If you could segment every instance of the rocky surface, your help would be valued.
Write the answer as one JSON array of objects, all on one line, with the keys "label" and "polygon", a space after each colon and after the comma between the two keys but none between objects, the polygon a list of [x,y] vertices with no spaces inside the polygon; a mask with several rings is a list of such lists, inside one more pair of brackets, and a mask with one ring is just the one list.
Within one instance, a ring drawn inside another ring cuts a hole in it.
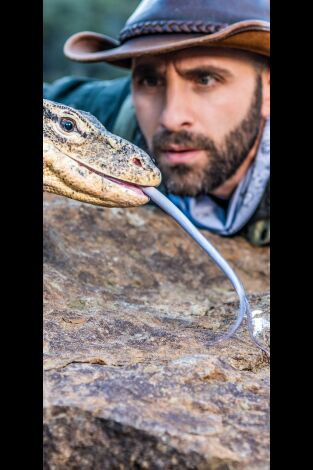
[{"label": "rocky surface", "polygon": [[[57,196],[45,195],[44,200],[44,469],[149,469],[264,470],[269,468],[269,366],[267,357],[251,342],[244,324],[234,339],[209,347],[208,341],[227,328],[237,312],[237,298],[229,282],[203,251],[183,231],[175,222],[157,208],[105,209],[86,205]],[[269,248],[254,248],[241,238],[222,238],[204,232],[234,268],[246,287],[262,339],[267,342],[269,314]]]}]

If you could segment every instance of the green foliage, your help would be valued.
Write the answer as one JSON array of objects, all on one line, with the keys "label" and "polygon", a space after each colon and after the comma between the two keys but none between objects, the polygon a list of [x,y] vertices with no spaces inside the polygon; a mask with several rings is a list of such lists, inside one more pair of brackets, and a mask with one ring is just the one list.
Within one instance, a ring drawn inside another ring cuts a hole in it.
[{"label": "green foliage", "polygon": [[63,56],[63,47],[64,43],[69,36],[75,33],[88,30],[105,34],[117,38],[127,19],[134,10],[138,4],[140,0],[43,0],[43,6],[44,16],[43,20],[44,32],[43,58],[44,68],[44,80],[49,82],[66,75],[74,75],[85,76],[108,79],[125,75],[127,72],[122,69],[108,65],[104,63],[90,64],[82,64],[73,62]]}]

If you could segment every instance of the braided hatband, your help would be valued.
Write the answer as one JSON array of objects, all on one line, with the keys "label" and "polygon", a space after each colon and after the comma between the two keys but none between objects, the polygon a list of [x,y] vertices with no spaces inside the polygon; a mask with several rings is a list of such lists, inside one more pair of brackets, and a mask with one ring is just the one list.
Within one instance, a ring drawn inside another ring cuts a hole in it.
[{"label": "braided hatband", "polygon": [[136,23],[129,27],[125,27],[121,32],[119,38],[120,42],[122,43],[131,38],[132,38],[144,35],[155,34],[188,33],[211,34],[219,31],[229,25],[226,24],[218,24],[206,23],[202,21],[193,21],[171,20],[161,20],[159,21],[149,21]]}]

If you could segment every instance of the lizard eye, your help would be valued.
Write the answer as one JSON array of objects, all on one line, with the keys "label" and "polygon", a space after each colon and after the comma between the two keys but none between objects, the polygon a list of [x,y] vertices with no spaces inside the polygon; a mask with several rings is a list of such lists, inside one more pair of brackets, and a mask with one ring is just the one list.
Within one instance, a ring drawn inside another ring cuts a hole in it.
[{"label": "lizard eye", "polygon": [[61,118],[60,120],[60,124],[61,128],[67,132],[71,132],[75,129],[76,125],[75,121],[69,118]]}]

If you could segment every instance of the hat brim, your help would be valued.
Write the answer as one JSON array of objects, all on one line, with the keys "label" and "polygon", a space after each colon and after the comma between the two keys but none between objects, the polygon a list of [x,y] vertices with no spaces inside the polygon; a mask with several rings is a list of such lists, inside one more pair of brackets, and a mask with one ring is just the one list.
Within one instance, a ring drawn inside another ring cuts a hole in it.
[{"label": "hat brim", "polygon": [[172,52],[178,50],[199,46],[216,47],[226,47],[244,50],[267,56],[270,54],[270,26],[268,22],[252,20],[239,22],[229,26],[218,32],[211,34],[159,34],[143,36],[130,39],[122,44],[110,37],[97,33],[87,31],[78,33],[71,36],[66,42],[64,46],[64,52],[65,56],[72,60],[80,62],[99,62],[104,61],[122,67],[130,68],[131,64],[131,59],[148,55],[154,55]]}]

